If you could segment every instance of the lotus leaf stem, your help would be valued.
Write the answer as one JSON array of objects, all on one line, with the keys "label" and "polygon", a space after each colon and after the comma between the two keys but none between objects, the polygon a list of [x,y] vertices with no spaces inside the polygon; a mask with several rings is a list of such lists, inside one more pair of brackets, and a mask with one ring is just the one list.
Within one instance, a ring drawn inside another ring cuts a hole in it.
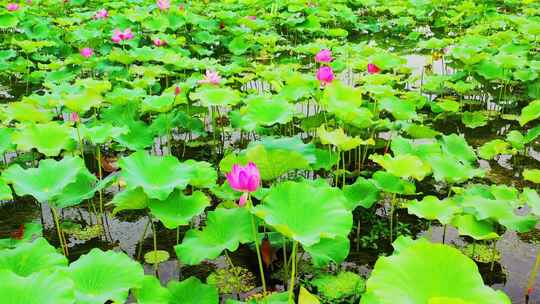
[{"label": "lotus leaf stem", "polygon": [[534,282],[536,281],[537,272],[539,267],[540,267],[540,250],[539,250],[533,267],[530,275],[528,280],[526,292],[526,302],[528,303],[529,298],[530,294],[532,291]]},{"label": "lotus leaf stem", "polygon": [[65,256],[68,256],[67,250],[66,250],[62,236],[61,228],[59,222],[58,215],[54,207],[51,206],[50,208],[55,222],[57,233],[62,251]]},{"label": "lotus leaf stem", "polygon": [[146,224],[143,232],[140,238],[138,252],[137,259],[139,260],[141,259],[142,251],[143,242],[147,232],[148,226],[149,228],[150,222],[151,220],[149,219]]},{"label": "lotus leaf stem", "polygon": [[[266,296],[267,291],[266,287],[266,283],[264,271],[263,267],[261,254],[259,246],[258,235],[256,226],[255,217],[252,213],[251,216],[251,220],[252,232],[254,239],[259,269],[263,288],[263,292]],[[249,209],[253,207],[253,204],[251,199],[251,195],[249,193],[248,198]]]},{"label": "lotus leaf stem", "polygon": [[296,273],[296,259],[298,243],[295,239],[293,242],[293,247],[291,257],[292,263],[291,268],[291,277],[289,287],[289,293],[288,302],[290,303],[294,303],[294,299],[293,298],[295,281]]}]

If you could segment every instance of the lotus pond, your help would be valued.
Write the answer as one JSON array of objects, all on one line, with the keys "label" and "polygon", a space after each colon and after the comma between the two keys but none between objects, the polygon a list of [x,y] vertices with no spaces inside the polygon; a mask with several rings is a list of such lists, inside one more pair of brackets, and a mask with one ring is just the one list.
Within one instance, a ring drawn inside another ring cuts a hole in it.
[{"label": "lotus pond", "polygon": [[540,193],[540,3],[533,0],[223,0],[219,1],[135,0],[0,0],[0,304],[136,303],[233,303],[487,304],[540,303]]}]

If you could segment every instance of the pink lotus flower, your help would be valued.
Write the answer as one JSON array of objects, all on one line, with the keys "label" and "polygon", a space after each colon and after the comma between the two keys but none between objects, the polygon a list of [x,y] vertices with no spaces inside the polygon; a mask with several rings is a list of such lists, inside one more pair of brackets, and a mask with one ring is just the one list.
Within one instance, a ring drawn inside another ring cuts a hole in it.
[{"label": "pink lotus flower", "polygon": [[199,84],[207,83],[216,85],[220,83],[221,79],[218,73],[219,72],[214,71],[206,70],[206,72],[203,80],[199,80]]},{"label": "pink lotus flower", "polygon": [[163,11],[166,10],[168,10],[170,7],[170,0],[157,0],[156,3],[159,9]]},{"label": "pink lotus flower", "polygon": [[246,166],[240,166],[237,164],[233,165],[231,172],[226,174],[227,181],[232,189],[243,193],[239,201],[239,206],[244,206],[247,200],[248,193],[255,192],[260,185],[261,180],[259,171],[257,167],[253,162],[249,162]]},{"label": "pink lotus flower", "polygon": [[252,16],[247,16],[248,19],[252,20],[256,20],[257,18],[258,17],[254,16],[250,15]]},{"label": "pink lotus flower", "polygon": [[97,20],[98,19],[104,19],[108,18],[109,14],[108,16],[108,11],[106,9],[102,9],[97,12],[96,13],[93,17],[93,18]]},{"label": "pink lotus flower", "polygon": [[167,43],[166,41],[159,38],[155,38],[153,41],[153,44],[158,47],[166,45]]},{"label": "pink lotus flower", "polygon": [[181,88],[178,86],[176,86],[175,89],[175,96],[178,96],[181,92]]},{"label": "pink lotus flower", "polygon": [[121,30],[117,29],[114,30],[111,40],[116,43],[120,43],[120,42],[125,40],[129,40],[133,39],[134,36],[130,28],[128,28],[122,32]]},{"label": "pink lotus flower", "polygon": [[92,56],[93,54],[93,50],[90,48],[87,47],[82,49],[81,48],[80,53],[83,57],[88,58]]},{"label": "pink lotus flower", "polygon": [[331,51],[327,49],[323,49],[316,54],[315,59],[316,62],[322,62],[327,63],[332,61],[333,60]]},{"label": "pink lotus flower", "polygon": [[79,122],[80,118],[77,112],[71,112],[69,118],[69,119],[71,122],[75,122],[75,123]]},{"label": "pink lotus flower", "polygon": [[11,12],[13,11],[17,11],[20,7],[19,4],[15,3],[8,3],[6,7],[7,10]]},{"label": "pink lotus flower", "polygon": [[324,67],[320,67],[317,72],[316,77],[321,83],[321,85],[325,86],[325,85],[329,84],[334,80],[334,76],[332,68],[327,66],[322,66]]},{"label": "pink lotus flower", "polygon": [[380,72],[381,71],[380,68],[375,65],[376,64],[369,63],[367,67],[367,70],[369,74],[376,74]]}]

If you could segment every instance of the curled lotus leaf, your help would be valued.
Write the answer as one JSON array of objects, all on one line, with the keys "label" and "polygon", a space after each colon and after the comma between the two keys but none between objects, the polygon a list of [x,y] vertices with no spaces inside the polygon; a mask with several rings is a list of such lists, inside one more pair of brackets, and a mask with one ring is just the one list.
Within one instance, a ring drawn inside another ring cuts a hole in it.
[{"label": "curled lotus leaf", "polygon": [[388,154],[382,155],[374,154],[370,155],[370,159],[382,166],[385,170],[394,175],[406,179],[410,177],[420,181],[423,180],[425,176],[431,173],[431,168],[427,162],[425,162],[417,156],[408,154],[401,154],[393,157]]},{"label": "curled lotus leaf", "polygon": [[365,143],[361,138],[357,137],[351,137],[345,134],[343,129],[336,129],[332,131],[327,131],[325,127],[326,126],[322,126],[317,129],[317,134],[320,139],[322,144],[329,144],[338,148],[339,151],[348,151],[357,147]]},{"label": "curled lotus leaf", "polygon": [[418,200],[409,201],[407,205],[408,212],[422,218],[429,220],[437,220],[441,223],[446,225],[450,223],[455,215],[461,210],[451,199],[440,200],[434,196],[425,196],[422,200],[418,201]]},{"label": "curled lotus leaf", "polygon": [[12,138],[14,142],[19,150],[28,151],[34,148],[48,157],[56,156],[63,150],[73,150],[75,142],[71,136],[73,133],[73,128],[66,125],[62,125],[55,122],[48,122],[50,123],[36,124],[30,124],[21,128],[13,134]]}]

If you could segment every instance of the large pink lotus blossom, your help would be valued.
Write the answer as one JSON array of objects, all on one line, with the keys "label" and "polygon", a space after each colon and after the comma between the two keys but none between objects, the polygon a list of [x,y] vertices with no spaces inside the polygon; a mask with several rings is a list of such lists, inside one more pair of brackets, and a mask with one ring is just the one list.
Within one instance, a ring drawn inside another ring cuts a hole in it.
[{"label": "large pink lotus blossom", "polygon": [[201,84],[205,83],[212,84],[216,85],[220,83],[221,79],[218,73],[219,72],[207,70],[206,71],[204,78],[205,79],[199,80],[199,82],[197,83]]},{"label": "large pink lotus blossom", "polygon": [[170,0],[157,0],[156,3],[156,4],[160,10],[165,11],[163,10],[168,10],[170,7]]},{"label": "large pink lotus blossom", "polygon": [[125,40],[129,40],[133,39],[134,36],[130,28],[126,28],[123,32],[121,30],[117,29],[114,30],[111,40],[116,43],[120,43],[120,42]]},{"label": "large pink lotus blossom", "polygon": [[327,63],[332,61],[333,60],[331,51],[327,49],[323,49],[316,54],[315,59],[316,62],[322,62]]},{"label": "large pink lotus blossom", "polygon": [[370,63],[369,63],[367,67],[367,70],[369,74],[376,74],[380,72],[381,71],[379,67],[374,64]]},{"label": "large pink lotus blossom", "polygon": [[259,187],[261,182],[260,173],[257,167],[253,162],[249,162],[246,166],[241,166],[237,164],[233,165],[231,172],[227,173],[226,176],[228,182],[232,189],[243,193],[239,201],[239,206],[244,206],[247,200],[248,193],[255,192]]},{"label": "large pink lotus blossom", "polygon": [[155,38],[153,41],[153,44],[158,47],[166,45],[167,43],[166,41],[159,38]]},{"label": "large pink lotus blossom", "polygon": [[316,74],[316,78],[320,81],[321,85],[324,86],[331,83],[334,79],[334,76],[332,68],[327,66],[323,66],[319,68]]},{"label": "large pink lotus blossom", "polygon": [[6,7],[7,10],[11,12],[16,11],[20,8],[19,4],[15,3],[8,3]]},{"label": "large pink lotus blossom", "polygon": [[92,56],[93,54],[93,50],[90,48],[87,47],[82,49],[81,48],[80,53],[83,57],[88,58]]},{"label": "large pink lotus blossom", "polygon": [[103,8],[104,9],[100,9],[102,10],[97,11],[93,17],[93,18],[97,20],[98,19],[104,19],[108,18],[109,15],[107,10]]}]

